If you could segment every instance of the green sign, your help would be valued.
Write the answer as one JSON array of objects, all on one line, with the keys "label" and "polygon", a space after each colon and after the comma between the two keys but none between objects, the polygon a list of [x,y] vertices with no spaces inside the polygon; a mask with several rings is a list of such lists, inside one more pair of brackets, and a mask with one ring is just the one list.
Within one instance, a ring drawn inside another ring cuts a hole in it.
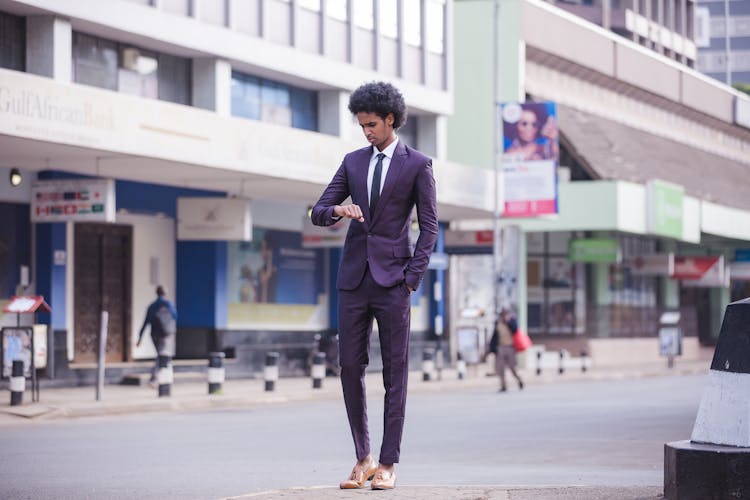
[{"label": "green sign", "polygon": [[610,263],[619,261],[619,248],[617,240],[610,238],[594,238],[590,239],[581,239],[571,240],[569,244],[569,259],[573,262],[603,262]]},{"label": "green sign", "polygon": [[684,187],[658,180],[654,180],[649,182],[647,186],[648,206],[648,211],[647,218],[650,233],[681,239],[683,232],[683,209]]}]

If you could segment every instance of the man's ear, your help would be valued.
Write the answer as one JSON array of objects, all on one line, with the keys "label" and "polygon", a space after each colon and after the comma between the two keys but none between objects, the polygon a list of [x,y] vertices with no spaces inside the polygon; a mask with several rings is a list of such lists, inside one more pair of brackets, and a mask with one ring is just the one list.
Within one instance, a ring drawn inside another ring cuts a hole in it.
[{"label": "man's ear", "polygon": [[393,113],[389,113],[386,117],[385,121],[388,126],[393,127],[395,120]]}]

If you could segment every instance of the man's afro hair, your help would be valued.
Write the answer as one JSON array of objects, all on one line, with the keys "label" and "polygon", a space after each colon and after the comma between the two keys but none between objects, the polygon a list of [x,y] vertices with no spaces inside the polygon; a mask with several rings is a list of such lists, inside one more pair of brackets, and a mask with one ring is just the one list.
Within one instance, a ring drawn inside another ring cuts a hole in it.
[{"label": "man's afro hair", "polygon": [[389,113],[393,113],[394,119],[393,128],[397,129],[405,124],[407,117],[407,112],[405,103],[402,95],[391,83],[382,82],[372,82],[364,84],[355,90],[350,97],[348,108],[352,114],[356,114],[360,112],[373,113],[377,114],[380,118],[385,119]]}]

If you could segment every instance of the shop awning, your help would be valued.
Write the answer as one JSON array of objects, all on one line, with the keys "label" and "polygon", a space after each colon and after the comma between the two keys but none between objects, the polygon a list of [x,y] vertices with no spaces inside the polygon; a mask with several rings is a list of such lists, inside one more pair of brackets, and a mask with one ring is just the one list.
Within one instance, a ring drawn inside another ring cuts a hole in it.
[{"label": "shop awning", "polygon": [[562,143],[584,167],[594,179],[621,180],[643,184],[652,179],[660,179],[684,186],[686,194],[704,200],[750,211],[750,197],[747,192],[750,181],[750,165],[735,161],[618,123],[563,105],[558,105],[558,111]]}]

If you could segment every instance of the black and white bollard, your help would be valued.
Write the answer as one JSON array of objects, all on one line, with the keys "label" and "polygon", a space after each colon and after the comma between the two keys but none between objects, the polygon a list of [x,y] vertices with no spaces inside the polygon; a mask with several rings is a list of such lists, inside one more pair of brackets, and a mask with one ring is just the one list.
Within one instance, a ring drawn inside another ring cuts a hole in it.
[{"label": "black and white bollard", "polygon": [[225,356],[225,352],[213,352],[209,354],[209,361],[207,373],[208,385],[208,394],[219,394],[222,390],[222,385],[225,380],[225,369],[223,363]]},{"label": "black and white bollard", "polygon": [[326,372],[325,367],[325,353],[321,352],[317,352],[314,357],[311,371],[312,381],[312,385],[313,389],[321,389]]},{"label": "black and white bollard", "polygon": [[750,490],[750,297],[730,304],[726,308],[720,333],[694,426],[690,441],[676,441],[664,445],[664,499],[669,500],[689,500],[745,498]]},{"label": "black and white bollard", "polygon": [[564,366],[565,349],[560,349],[559,354],[559,365],[558,372],[560,375],[564,374],[565,369]]},{"label": "black and white bollard", "polygon": [[24,364],[22,360],[14,360],[12,363],[12,370],[9,382],[10,396],[10,406],[22,405],[23,394],[25,389]]},{"label": "black and white bollard", "polygon": [[430,381],[432,377],[432,374],[435,368],[434,357],[434,350],[427,348],[423,350],[422,373],[423,371],[423,381]]},{"label": "black and white bollard", "polygon": [[275,391],[275,384],[279,376],[279,370],[278,366],[279,354],[276,352],[270,352],[266,354],[264,370],[265,391]]},{"label": "black and white bollard", "polygon": [[587,371],[588,367],[588,354],[587,352],[584,348],[581,352],[580,356],[581,360],[581,370],[584,374]]},{"label": "black and white bollard", "polygon": [[542,372],[542,361],[541,363],[542,356],[542,352],[541,350],[537,350],[536,355],[537,362],[536,367],[536,376],[540,376]]},{"label": "black and white bollard", "polygon": [[466,369],[467,371],[466,363],[460,350],[457,354],[457,360],[456,365],[458,377],[459,380],[463,380],[466,375]]},{"label": "black and white bollard", "polygon": [[162,355],[158,355],[158,370],[157,374],[158,392],[158,397],[167,397],[171,396],[171,389],[174,379],[173,368],[170,356]]}]

